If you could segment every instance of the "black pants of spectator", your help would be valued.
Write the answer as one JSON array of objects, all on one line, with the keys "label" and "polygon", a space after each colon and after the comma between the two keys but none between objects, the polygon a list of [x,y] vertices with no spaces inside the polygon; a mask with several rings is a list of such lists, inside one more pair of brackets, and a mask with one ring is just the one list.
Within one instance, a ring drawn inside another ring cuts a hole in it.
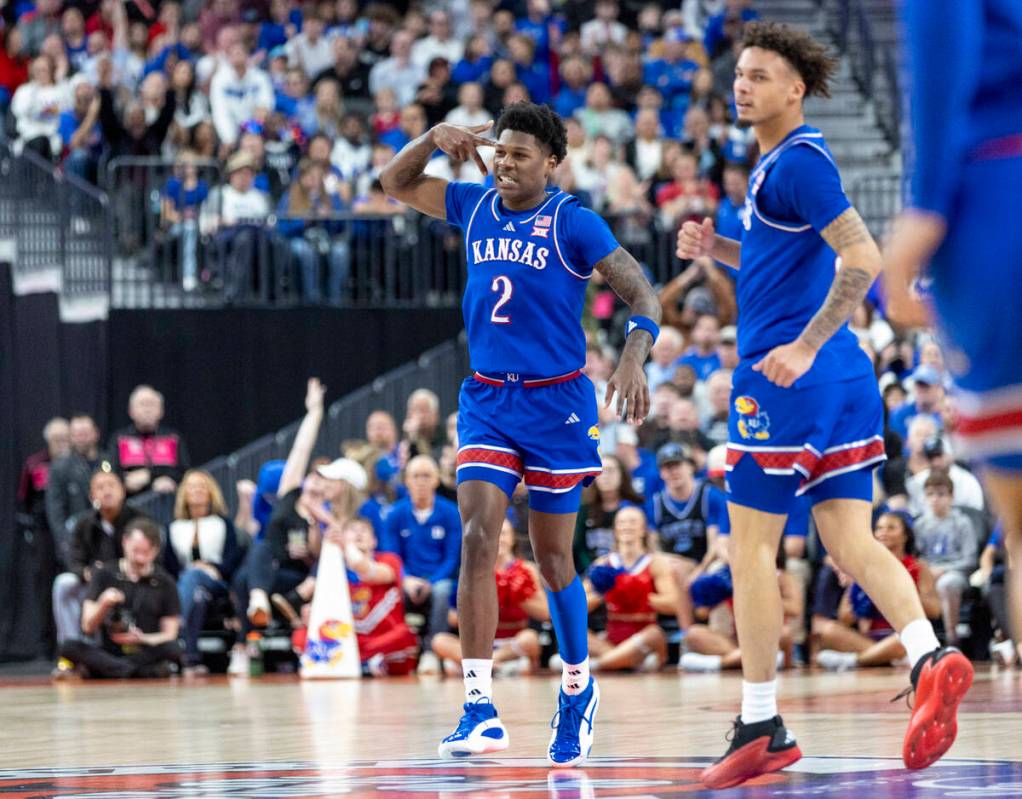
[{"label": "black pants of spectator", "polygon": [[998,564],[994,569],[989,580],[987,597],[996,625],[1007,638],[1012,638],[1013,634],[1008,608],[1005,580],[1005,566]]},{"label": "black pants of spectator", "polygon": [[279,563],[274,559],[272,548],[263,540],[252,545],[241,569],[236,574],[232,584],[241,623],[241,641],[252,628],[247,613],[249,594],[252,590],[261,589],[271,596],[275,593],[287,593],[304,581],[309,575],[308,571],[303,572],[288,568],[281,568]]},{"label": "black pants of spectator", "polygon": [[99,645],[83,641],[66,641],[61,648],[61,655],[79,666],[84,666],[88,671],[89,677],[113,679],[144,678],[168,676],[169,663],[180,663],[181,653],[180,645],[176,641],[158,645],[141,647],[130,655],[116,654]]},{"label": "black pants of spectator", "polygon": [[34,152],[47,161],[54,161],[54,156],[49,136],[40,136],[24,142],[24,150]]},{"label": "black pants of spectator", "polygon": [[242,224],[221,230],[216,236],[216,246],[223,284],[225,301],[229,303],[242,302],[267,295],[269,281],[267,277],[271,247],[270,235],[263,227]]}]

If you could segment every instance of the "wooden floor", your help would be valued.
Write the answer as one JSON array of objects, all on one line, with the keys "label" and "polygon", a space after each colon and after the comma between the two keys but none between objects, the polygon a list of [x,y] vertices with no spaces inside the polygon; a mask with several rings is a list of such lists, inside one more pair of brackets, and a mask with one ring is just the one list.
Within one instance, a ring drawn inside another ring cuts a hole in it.
[{"label": "wooden floor", "polygon": [[[364,796],[491,797],[711,795],[694,782],[699,767],[721,754],[740,695],[739,675],[601,675],[602,698],[593,757],[583,774],[550,776],[543,763],[557,682],[553,677],[514,678],[496,682],[496,703],[511,734],[511,749],[497,761],[454,765],[436,760],[436,742],[454,726],[462,700],[461,680],[430,678],[383,681],[305,682],[283,677],[237,680],[211,678],[152,683],[12,681],[3,684],[0,711],[0,797]],[[900,769],[898,757],[908,712],[903,702],[888,701],[908,683],[906,671],[881,670],[846,674],[800,673],[781,677],[782,713],[807,755],[794,772],[766,780],[758,787],[714,794],[739,796],[972,797],[1022,796],[1022,674],[981,668],[961,714],[959,740],[940,767],[911,774]]]}]

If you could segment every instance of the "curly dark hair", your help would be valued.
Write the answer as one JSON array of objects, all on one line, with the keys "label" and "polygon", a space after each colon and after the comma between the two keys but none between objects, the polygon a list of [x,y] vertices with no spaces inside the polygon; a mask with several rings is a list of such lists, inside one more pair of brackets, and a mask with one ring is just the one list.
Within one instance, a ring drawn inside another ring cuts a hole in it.
[{"label": "curly dark hair", "polygon": [[548,148],[558,164],[565,158],[567,150],[567,136],[565,126],[560,116],[548,106],[527,102],[516,102],[504,108],[497,121],[495,129],[495,136],[499,137],[502,132],[507,129],[532,135],[542,144]]},{"label": "curly dark hair", "polygon": [[826,46],[818,42],[807,33],[791,28],[786,25],[770,22],[763,23],[755,22],[745,25],[742,44],[744,48],[755,47],[774,52],[784,58],[801,77],[806,87],[806,96],[830,97],[829,84],[838,66],[838,61],[831,56]]}]

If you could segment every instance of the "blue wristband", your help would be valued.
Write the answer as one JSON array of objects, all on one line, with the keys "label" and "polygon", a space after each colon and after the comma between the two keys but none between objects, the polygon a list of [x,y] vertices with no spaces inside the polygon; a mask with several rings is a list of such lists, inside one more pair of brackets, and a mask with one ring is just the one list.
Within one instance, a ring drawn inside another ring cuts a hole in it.
[{"label": "blue wristband", "polygon": [[659,335],[659,326],[651,319],[645,316],[635,315],[630,317],[626,325],[626,337],[636,330],[644,330],[650,334],[654,343],[655,343]]}]

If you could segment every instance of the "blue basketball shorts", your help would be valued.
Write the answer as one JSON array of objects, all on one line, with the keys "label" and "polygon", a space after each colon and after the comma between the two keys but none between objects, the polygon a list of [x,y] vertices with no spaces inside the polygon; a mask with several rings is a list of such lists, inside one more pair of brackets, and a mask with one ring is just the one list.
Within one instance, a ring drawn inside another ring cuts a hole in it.
[{"label": "blue basketball shorts", "polygon": [[883,440],[883,406],[875,379],[870,376],[797,388],[780,388],[743,363],[735,372],[732,391],[727,458],[728,501],[774,514],[792,514],[797,497],[807,496],[811,506],[830,499],[859,499],[871,501],[873,494],[872,468],[886,459]]},{"label": "blue basketball shorts", "polygon": [[497,485],[510,497],[523,478],[528,489],[530,509],[548,513],[574,513],[578,511],[583,486],[589,484],[602,469],[598,448],[599,434],[595,388],[586,376],[577,371],[560,377],[531,379],[515,374],[475,374],[464,381],[459,395],[457,481],[481,480]]},{"label": "blue basketball shorts", "polygon": [[1022,325],[1019,321],[1019,297],[1022,286],[1022,226],[1018,221],[1018,188],[1022,183],[1022,135],[1016,144],[1015,157],[996,157],[997,147],[985,147],[996,156],[970,163],[963,170],[961,184],[948,218],[948,234],[930,263],[931,290],[939,318],[939,336],[945,352],[945,362],[957,385],[952,398],[957,416],[954,439],[956,456],[977,460],[1003,470],[1022,472]]}]

